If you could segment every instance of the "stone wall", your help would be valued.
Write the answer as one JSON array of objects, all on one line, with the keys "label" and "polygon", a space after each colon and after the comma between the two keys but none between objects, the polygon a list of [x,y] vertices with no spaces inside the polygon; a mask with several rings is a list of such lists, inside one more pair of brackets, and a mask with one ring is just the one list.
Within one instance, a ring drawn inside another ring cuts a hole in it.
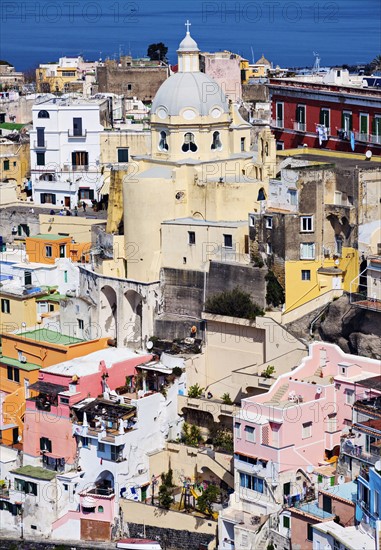
[{"label": "stone wall", "polygon": [[254,267],[250,265],[211,262],[207,282],[207,289],[206,298],[220,292],[233,290],[236,286],[242,290],[249,293],[253,301],[263,308],[265,307],[266,282],[265,281],[266,269]]},{"label": "stone wall", "polygon": [[119,95],[123,95],[127,98],[131,98],[136,97],[144,102],[151,102],[162,83],[168,78],[168,71],[167,67],[120,67],[114,62],[108,62],[102,67],[97,67],[97,75],[100,93],[114,93]]},{"label": "stone wall", "polygon": [[[147,538],[160,541],[162,548],[168,550],[201,549],[207,549],[210,542],[214,539],[213,535],[206,534],[174,529],[146,526],[145,530]],[[128,523],[129,531],[131,537],[138,537],[143,531],[144,527],[142,524]]]},{"label": "stone wall", "polygon": [[242,90],[243,96],[244,101],[259,102],[264,102],[269,101],[269,92],[267,86],[263,84],[247,84],[242,86]]}]

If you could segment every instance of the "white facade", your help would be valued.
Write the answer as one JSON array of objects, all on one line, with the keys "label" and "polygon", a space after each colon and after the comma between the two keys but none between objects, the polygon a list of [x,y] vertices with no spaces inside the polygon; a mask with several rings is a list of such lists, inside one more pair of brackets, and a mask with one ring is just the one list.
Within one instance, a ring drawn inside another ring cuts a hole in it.
[{"label": "white facade", "polygon": [[31,176],[33,196],[35,204],[55,205],[61,207],[73,208],[84,201],[90,205],[92,199],[99,200],[103,179],[99,165],[100,159],[100,134],[106,126],[110,125],[110,102],[107,98],[97,99],[87,99],[64,96],[64,97],[38,101],[33,108],[33,129],[30,133],[31,165]]},{"label": "white facade", "polygon": [[355,526],[348,527],[344,527],[332,521],[317,524],[313,526],[313,550],[377,550],[376,540]]}]

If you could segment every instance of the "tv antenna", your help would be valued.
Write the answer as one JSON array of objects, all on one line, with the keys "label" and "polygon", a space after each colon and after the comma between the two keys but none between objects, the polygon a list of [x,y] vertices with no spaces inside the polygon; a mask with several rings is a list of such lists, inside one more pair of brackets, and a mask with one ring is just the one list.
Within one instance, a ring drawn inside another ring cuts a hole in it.
[{"label": "tv antenna", "polygon": [[252,64],[255,64],[254,55],[253,47],[251,46],[252,61]]}]

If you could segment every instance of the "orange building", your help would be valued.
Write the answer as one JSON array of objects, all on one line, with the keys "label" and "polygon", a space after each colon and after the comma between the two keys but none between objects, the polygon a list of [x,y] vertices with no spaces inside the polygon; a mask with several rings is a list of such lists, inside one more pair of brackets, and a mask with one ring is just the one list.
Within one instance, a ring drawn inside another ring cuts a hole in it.
[{"label": "orange building", "polygon": [[39,234],[32,237],[25,238],[26,249],[26,253],[30,262],[50,264],[54,264],[56,259],[63,258],[69,258],[74,262],[89,262],[91,243],[75,243],[71,236],[43,234]]},{"label": "orange building", "polygon": [[23,418],[25,411],[25,399],[31,396],[29,386],[38,380],[38,374],[40,369],[65,361],[86,355],[90,353],[107,347],[107,338],[103,338],[87,341],[64,335],[60,332],[43,328],[35,330],[31,330],[21,333],[1,333],[2,345],[2,354],[0,358],[0,376],[1,432],[2,442],[9,445],[18,443],[23,430]]}]

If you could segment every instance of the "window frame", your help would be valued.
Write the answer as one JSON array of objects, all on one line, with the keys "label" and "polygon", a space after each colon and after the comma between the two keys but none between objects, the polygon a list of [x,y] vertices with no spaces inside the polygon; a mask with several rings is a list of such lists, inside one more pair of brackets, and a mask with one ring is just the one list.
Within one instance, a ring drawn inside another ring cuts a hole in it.
[{"label": "window frame", "polygon": [[301,270],[301,280],[304,281],[311,281],[311,270]]},{"label": "window frame", "polygon": [[53,256],[53,246],[51,245],[45,245],[45,257],[48,258],[52,258]]},{"label": "window frame", "polygon": [[234,422],[234,435],[237,439],[241,439],[242,437],[242,426],[240,422]]},{"label": "window frame", "polygon": [[[316,249],[315,242],[303,242],[301,243],[300,244],[300,260],[308,260],[310,261],[315,260],[316,254]],[[306,255],[304,251],[303,247],[307,247],[309,253]]]},{"label": "window frame", "polygon": [[41,152],[36,152],[36,166],[44,166],[46,165],[45,156],[45,152],[43,152],[39,151]]},{"label": "window frame", "polygon": [[[224,244],[223,243],[223,248],[225,248],[231,250],[233,249],[233,235],[231,234],[223,234]],[[226,244],[230,241],[231,244]]]},{"label": "window frame", "polygon": [[183,143],[181,147],[182,152],[187,153],[193,153],[197,152],[198,148],[198,147],[195,141],[195,136],[193,132],[185,132],[183,138]]},{"label": "window frame", "polygon": [[265,219],[265,228],[268,229],[273,229],[273,220],[272,216],[266,216]]},{"label": "window frame", "polygon": [[11,312],[10,304],[10,300],[6,298],[1,298],[1,312],[5,314],[10,314]]},{"label": "window frame", "polygon": [[308,421],[303,423],[302,424],[302,440],[312,438],[312,421]]},{"label": "window frame", "polygon": [[313,233],[314,231],[314,216],[312,215],[304,215],[300,216],[300,232],[305,233]]},{"label": "window frame", "polygon": [[[245,435],[245,441],[253,443],[255,443],[255,428],[252,426],[250,426],[246,425],[244,429]],[[250,434],[250,438],[249,436]]]},{"label": "window frame", "polygon": [[191,246],[195,246],[196,244],[196,235],[195,231],[188,231],[188,245]]},{"label": "window frame", "polygon": [[[129,148],[127,147],[119,147],[121,148],[117,148],[117,162],[120,163],[128,163],[129,161]],[[123,156],[126,156],[126,158],[123,158]]]}]

